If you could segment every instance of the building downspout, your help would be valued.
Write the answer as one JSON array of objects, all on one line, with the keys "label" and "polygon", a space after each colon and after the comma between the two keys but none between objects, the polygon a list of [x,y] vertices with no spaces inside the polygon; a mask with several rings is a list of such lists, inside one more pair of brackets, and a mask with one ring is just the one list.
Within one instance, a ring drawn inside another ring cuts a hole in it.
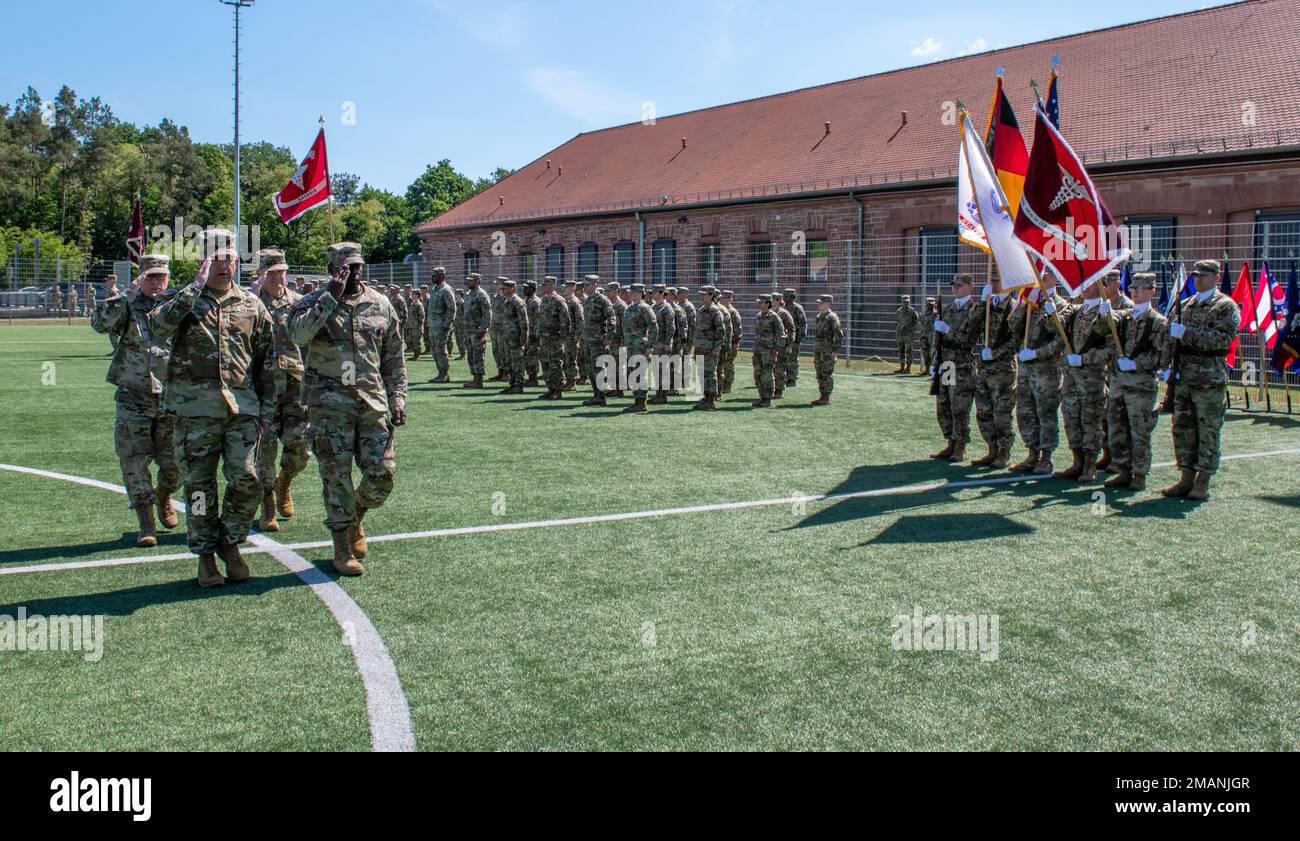
[{"label": "building downspout", "polygon": [[638,258],[637,283],[644,283],[644,251],[645,229],[645,220],[640,211],[636,211],[634,214],[638,224],[638,247],[637,252]]}]

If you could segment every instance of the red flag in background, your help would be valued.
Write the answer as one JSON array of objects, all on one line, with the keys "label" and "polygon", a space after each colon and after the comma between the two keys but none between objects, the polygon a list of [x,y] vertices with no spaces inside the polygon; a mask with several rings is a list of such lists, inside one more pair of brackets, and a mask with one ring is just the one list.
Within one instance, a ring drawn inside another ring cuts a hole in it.
[{"label": "red flag in background", "polygon": [[128,258],[132,266],[139,266],[139,258],[143,253],[146,234],[142,214],[141,195],[137,192],[135,196],[129,229],[125,241]]},{"label": "red flag in background", "polygon": [[1261,340],[1266,348],[1270,350],[1275,346],[1277,335],[1277,325],[1274,318],[1273,293],[1272,278],[1265,261],[1261,268],[1258,288],[1254,294],[1254,301],[1251,333],[1261,332],[1264,336]]},{"label": "red flag in background", "polygon": [[285,187],[272,198],[282,221],[287,224],[309,210],[327,202],[331,194],[324,131],[321,127],[316,139]]},{"label": "red flag in background", "polygon": [[[1232,292],[1231,297],[1243,313],[1250,313],[1252,306],[1249,272],[1247,264],[1243,262],[1240,274]],[[1234,336],[1225,359],[1226,363],[1229,367],[1234,367],[1238,348],[1238,337]]]},{"label": "red flag in background", "polygon": [[984,140],[986,149],[1006,199],[1013,220],[1017,215],[1020,206],[1029,164],[1029,153],[1011,105],[1003,89],[1003,76],[999,73],[994,97]]}]

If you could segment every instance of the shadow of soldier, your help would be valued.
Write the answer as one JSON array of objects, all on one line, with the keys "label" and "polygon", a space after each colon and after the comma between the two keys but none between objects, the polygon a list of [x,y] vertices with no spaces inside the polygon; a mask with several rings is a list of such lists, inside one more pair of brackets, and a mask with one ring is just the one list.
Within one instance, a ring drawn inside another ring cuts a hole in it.
[{"label": "shadow of soldier", "polygon": [[[120,538],[113,540],[103,540],[74,545],[60,545],[0,550],[0,566],[11,564],[25,564],[81,557],[114,550],[128,551],[136,548],[137,532],[123,532]],[[161,531],[157,534],[158,546],[146,553],[153,554],[162,548],[173,546],[183,552],[186,547],[186,535],[183,527],[171,532]],[[145,550],[141,550],[141,554],[146,554]]]},{"label": "shadow of soldier", "polygon": [[1237,422],[1249,420],[1252,425],[1261,425],[1285,429],[1300,427],[1300,420],[1286,415],[1269,414],[1253,411],[1249,412],[1239,411],[1229,412],[1225,417],[1225,422]]},{"label": "shadow of soldier", "polygon": [[872,538],[844,549],[860,548],[868,545],[924,543],[929,544],[954,543],[1032,535],[1036,529],[1001,514],[984,513],[980,514],[941,513],[921,515],[903,515]]},{"label": "shadow of soldier", "polygon": [[190,562],[178,562],[177,566],[188,571],[188,577],[178,580],[130,587],[119,590],[25,601],[17,603],[0,605],[0,615],[15,616],[19,607],[24,608],[28,616],[75,615],[95,615],[130,616],[142,609],[159,605],[228,597],[257,597],[269,592],[287,587],[307,586],[296,574],[286,571],[271,576],[258,576],[254,565],[254,577],[241,584],[207,589],[199,587],[193,578],[194,569]]},{"label": "shadow of soldier", "polygon": [[1267,495],[1258,497],[1258,498],[1264,501],[1271,502],[1280,505],[1295,508],[1300,508],[1300,496],[1294,496]]}]

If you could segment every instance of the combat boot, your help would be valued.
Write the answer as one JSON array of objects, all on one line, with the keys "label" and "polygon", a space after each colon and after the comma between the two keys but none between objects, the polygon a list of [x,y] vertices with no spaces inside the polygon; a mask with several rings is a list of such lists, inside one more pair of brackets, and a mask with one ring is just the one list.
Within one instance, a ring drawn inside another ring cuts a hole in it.
[{"label": "combat boot", "polygon": [[1128,486],[1129,489],[1135,491],[1144,491],[1146,488],[1146,474],[1134,473]]},{"label": "combat boot", "polygon": [[955,440],[947,439],[945,448],[930,454],[930,458],[938,460],[945,460],[951,457],[954,451],[956,444]]},{"label": "combat boot", "polygon": [[1090,452],[1085,452],[1082,456],[1082,468],[1076,480],[1081,483],[1089,483],[1097,481],[1096,456]]},{"label": "combat boot", "polygon": [[1042,450],[1037,464],[1031,471],[1032,475],[1037,475],[1048,476],[1053,474],[1053,464],[1051,458],[1051,450]]},{"label": "combat boot", "polygon": [[634,397],[634,403],[626,408],[622,411],[629,413],[641,413],[648,412],[647,402],[644,395],[638,395]]},{"label": "combat boot", "polygon": [[1070,467],[1056,472],[1052,474],[1054,478],[1061,479],[1069,479],[1073,480],[1078,479],[1083,470],[1083,455],[1081,450],[1072,449],[1073,461]]},{"label": "combat boot", "polygon": [[349,529],[339,529],[331,531],[334,551],[333,562],[334,569],[342,576],[360,576],[364,571],[364,566],[353,556],[350,545]]},{"label": "combat boot", "polygon": [[1187,498],[1193,500],[1203,500],[1208,499],[1209,493],[1209,485],[1211,474],[1201,471],[1196,471],[1194,479],[1193,486],[1187,494]]},{"label": "combat boot", "polygon": [[1009,448],[1004,446],[997,448],[995,457],[990,466],[997,469],[1002,469],[1007,467],[1010,459]]},{"label": "combat boot", "polygon": [[292,518],[295,509],[291,493],[291,487],[292,477],[282,471],[277,477],[275,491],[278,500],[277,507],[278,514],[285,519]]},{"label": "combat boot", "polygon": [[782,399],[784,394],[784,387],[778,388],[774,391],[773,399]]},{"label": "combat boot", "polygon": [[948,459],[951,462],[959,462],[964,460],[966,444],[963,442],[954,442],[954,445],[952,453]]},{"label": "combat boot", "polygon": [[251,570],[243,559],[237,543],[223,543],[218,547],[218,552],[226,566],[226,576],[230,583],[240,583],[248,580],[251,575]]},{"label": "combat boot", "polygon": [[1131,489],[1131,484],[1135,477],[1131,474],[1129,470],[1124,468],[1118,468],[1118,472],[1103,483],[1104,487],[1108,489]]},{"label": "combat boot", "polygon": [[524,382],[525,387],[537,387],[539,384],[538,376],[534,374],[529,376],[525,383]]},{"label": "combat boot", "polygon": [[694,404],[692,408],[696,410],[704,410],[711,411],[715,410],[714,396],[712,394],[708,394],[704,399]]},{"label": "combat boot", "polygon": [[991,466],[997,457],[998,453],[998,449],[995,445],[990,443],[986,454],[980,458],[971,460],[971,466],[986,467]]},{"label": "combat boot", "polygon": [[158,512],[158,518],[162,526],[169,529],[174,528],[178,525],[178,517],[173,505],[171,498],[171,491],[156,490],[156,504]]},{"label": "combat boot", "polygon": [[224,586],[226,582],[225,577],[221,575],[213,553],[207,552],[200,554],[198,562],[198,584],[204,588]]},{"label": "combat boot", "polygon": [[1181,475],[1179,481],[1161,490],[1160,493],[1167,497],[1184,497],[1188,495],[1193,487],[1195,479],[1195,471],[1185,468],[1181,470]]},{"label": "combat boot", "polygon": [[606,397],[612,397],[621,399],[625,397],[624,391],[620,389],[612,391],[606,393]]},{"label": "combat boot", "polygon": [[479,374],[475,374],[471,380],[463,384],[462,387],[467,389],[474,388],[483,388],[483,375]]},{"label": "combat boot", "polygon": [[755,408],[772,408],[772,404],[770,398],[763,397],[756,401],[751,405]]},{"label": "combat boot", "polygon": [[576,381],[573,379],[567,379],[564,386],[562,390],[565,392],[571,392],[576,390]]},{"label": "combat boot", "polygon": [[520,382],[519,384],[514,384],[504,389],[500,390],[500,394],[510,395],[523,394],[524,390],[523,386]]},{"label": "combat boot", "polygon": [[367,511],[364,507],[357,506],[357,522],[348,528],[348,537],[352,555],[356,558],[362,558],[366,557],[368,550],[367,540],[362,521]]},{"label": "combat boot", "polygon": [[151,503],[135,507],[138,520],[138,533],[136,547],[153,547],[157,545],[156,529],[154,519],[154,507]]},{"label": "combat boot", "polygon": [[450,381],[448,372],[439,372],[435,377],[430,379],[428,382],[433,383],[445,383]]},{"label": "combat boot", "polygon": [[276,510],[275,495],[273,490],[266,490],[262,496],[262,514],[258,522],[258,527],[261,532],[277,532],[281,529],[276,518]]},{"label": "combat boot", "polygon": [[554,389],[548,388],[546,392],[538,396],[536,399],[541,400],[550,400],[555,399],[555,395],[557,394]]},{"label": "combat boot", "polygon": [[1025,459],[1010,467],[1011,471],[1017,473],[1029,473],[1033,471],[1039,463],[1040,457],[1038,450],[1030,450]]},{"label": "combat boot", "polygon": [[1112,458],[1109,446],[1103,446],[1100,457],[1096,461],[1095,467],[1098,471],[1102,471],[1110,473],[1114,473],[1118,472],[1119,468],[1111,468]]},{"label": "combat boot", "polygon": [[816,406],[824,406],[830,403],[829,394],[823,391],[819,393],[819,397],[815,400],[811,401],[809,405]]},{"label": "combat boot", "polygon": [[586,406],[603,406],[608,405],[603,394],[597,392],[591,397],[583,401],[581,405]]},{"label": "combat boot", "polygon": [[650,404],[667,404],[668,392],[661,389],[656,391],[655,396],[646,401]]}]

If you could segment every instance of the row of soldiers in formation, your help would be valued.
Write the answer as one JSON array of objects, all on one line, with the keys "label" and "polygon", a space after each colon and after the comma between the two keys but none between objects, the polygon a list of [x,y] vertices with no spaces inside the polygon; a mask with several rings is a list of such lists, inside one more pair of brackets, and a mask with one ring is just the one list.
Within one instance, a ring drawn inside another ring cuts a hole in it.
[{"label": "row of soldiers in formation", "polygon": [[[492,297],[482,287],[479,273],[467,275],[465,291],[452,295],[443,266],[433,269],[431,288],[402,295],[393,286],[389,293],[406,326],[406,340],[418,360],[422,339],[434,357],[438,373],[430,382],[449,383],[449,353],[453,337],[468,359],[471,378],[465,388],[484,388],[489,338],[496,374],[487,380],[507,383],[501,393],[519,394],[544,382],[546,390],[537,399],[555,400],[585,384],[594,392],[584,405],[607,406],[609,397],[624,398],[622,360],[645,359],[649,370],[659,370],[654,361],[667,358],[699,362],[702,397],[692,408],[710,410],[733,388],[736,362],[744,329],[733,291],[701,286],[697,307],[685,286],[603,283],[597,274],[586,275],[581,283],[548,275],[541,282],[523,281],[521,295],[514,279],[498,276]],[[807,317],[792,288],[779,295],[759,295],[754,330],[753,377],[759,395],[753,406],[769,409],[798,379],[798,349],[807,332]],[[828,405],[833,386],[833,365],[844,338],[830,295],[822,295],[815,327],[814,358],[820,393],[813,405]],[[671,374],[659,377],[653,398],[649,394],[648,382],[636,382],[627,412],[642,412],[681,393]]]},{"label": "row of soldiers in formation", "polygon": [[[930,457],[960,462],[970,439],[970,409],[974,402],[979,430],[989,450],[972,464],[1007,468],[1012,440],[1012,409],[1029,456],[1009,468],[1016,472],[1093,482],[1101,470],[1115,473],[1104,486],[1143,491],[1151,464],[1151,434],[1156,424],[1159,382],[1170,383],[1173,390],[1172,433],[1180,479],[1160,492],[1166,496],[1205,499],[1220,460],[1220,435],[1227,403],[1228,369],[1224,359],[1240,325],[1240,312],[1230,297],[1219,290],[1221,268],[1215,260],[1196,262],[1193,281],[1200,292],[1183,302],[1175,319],[1166,318],[1153,305],[1155,274],[1134,273],[1126,296],[1119,288],[1120,272],[1114,270],[1071,302],[1053,291],[1042,296],[997,295],[986,285],[979,301],[973,300],[972,276],[958,273],[953,280],[953,296],[934,322],[932,376],[937,376],[937,419],[947,445]],[[1052,454],[1058,445],[1058,410],[1073,457],[1070,467],[1053,472]]]}]

